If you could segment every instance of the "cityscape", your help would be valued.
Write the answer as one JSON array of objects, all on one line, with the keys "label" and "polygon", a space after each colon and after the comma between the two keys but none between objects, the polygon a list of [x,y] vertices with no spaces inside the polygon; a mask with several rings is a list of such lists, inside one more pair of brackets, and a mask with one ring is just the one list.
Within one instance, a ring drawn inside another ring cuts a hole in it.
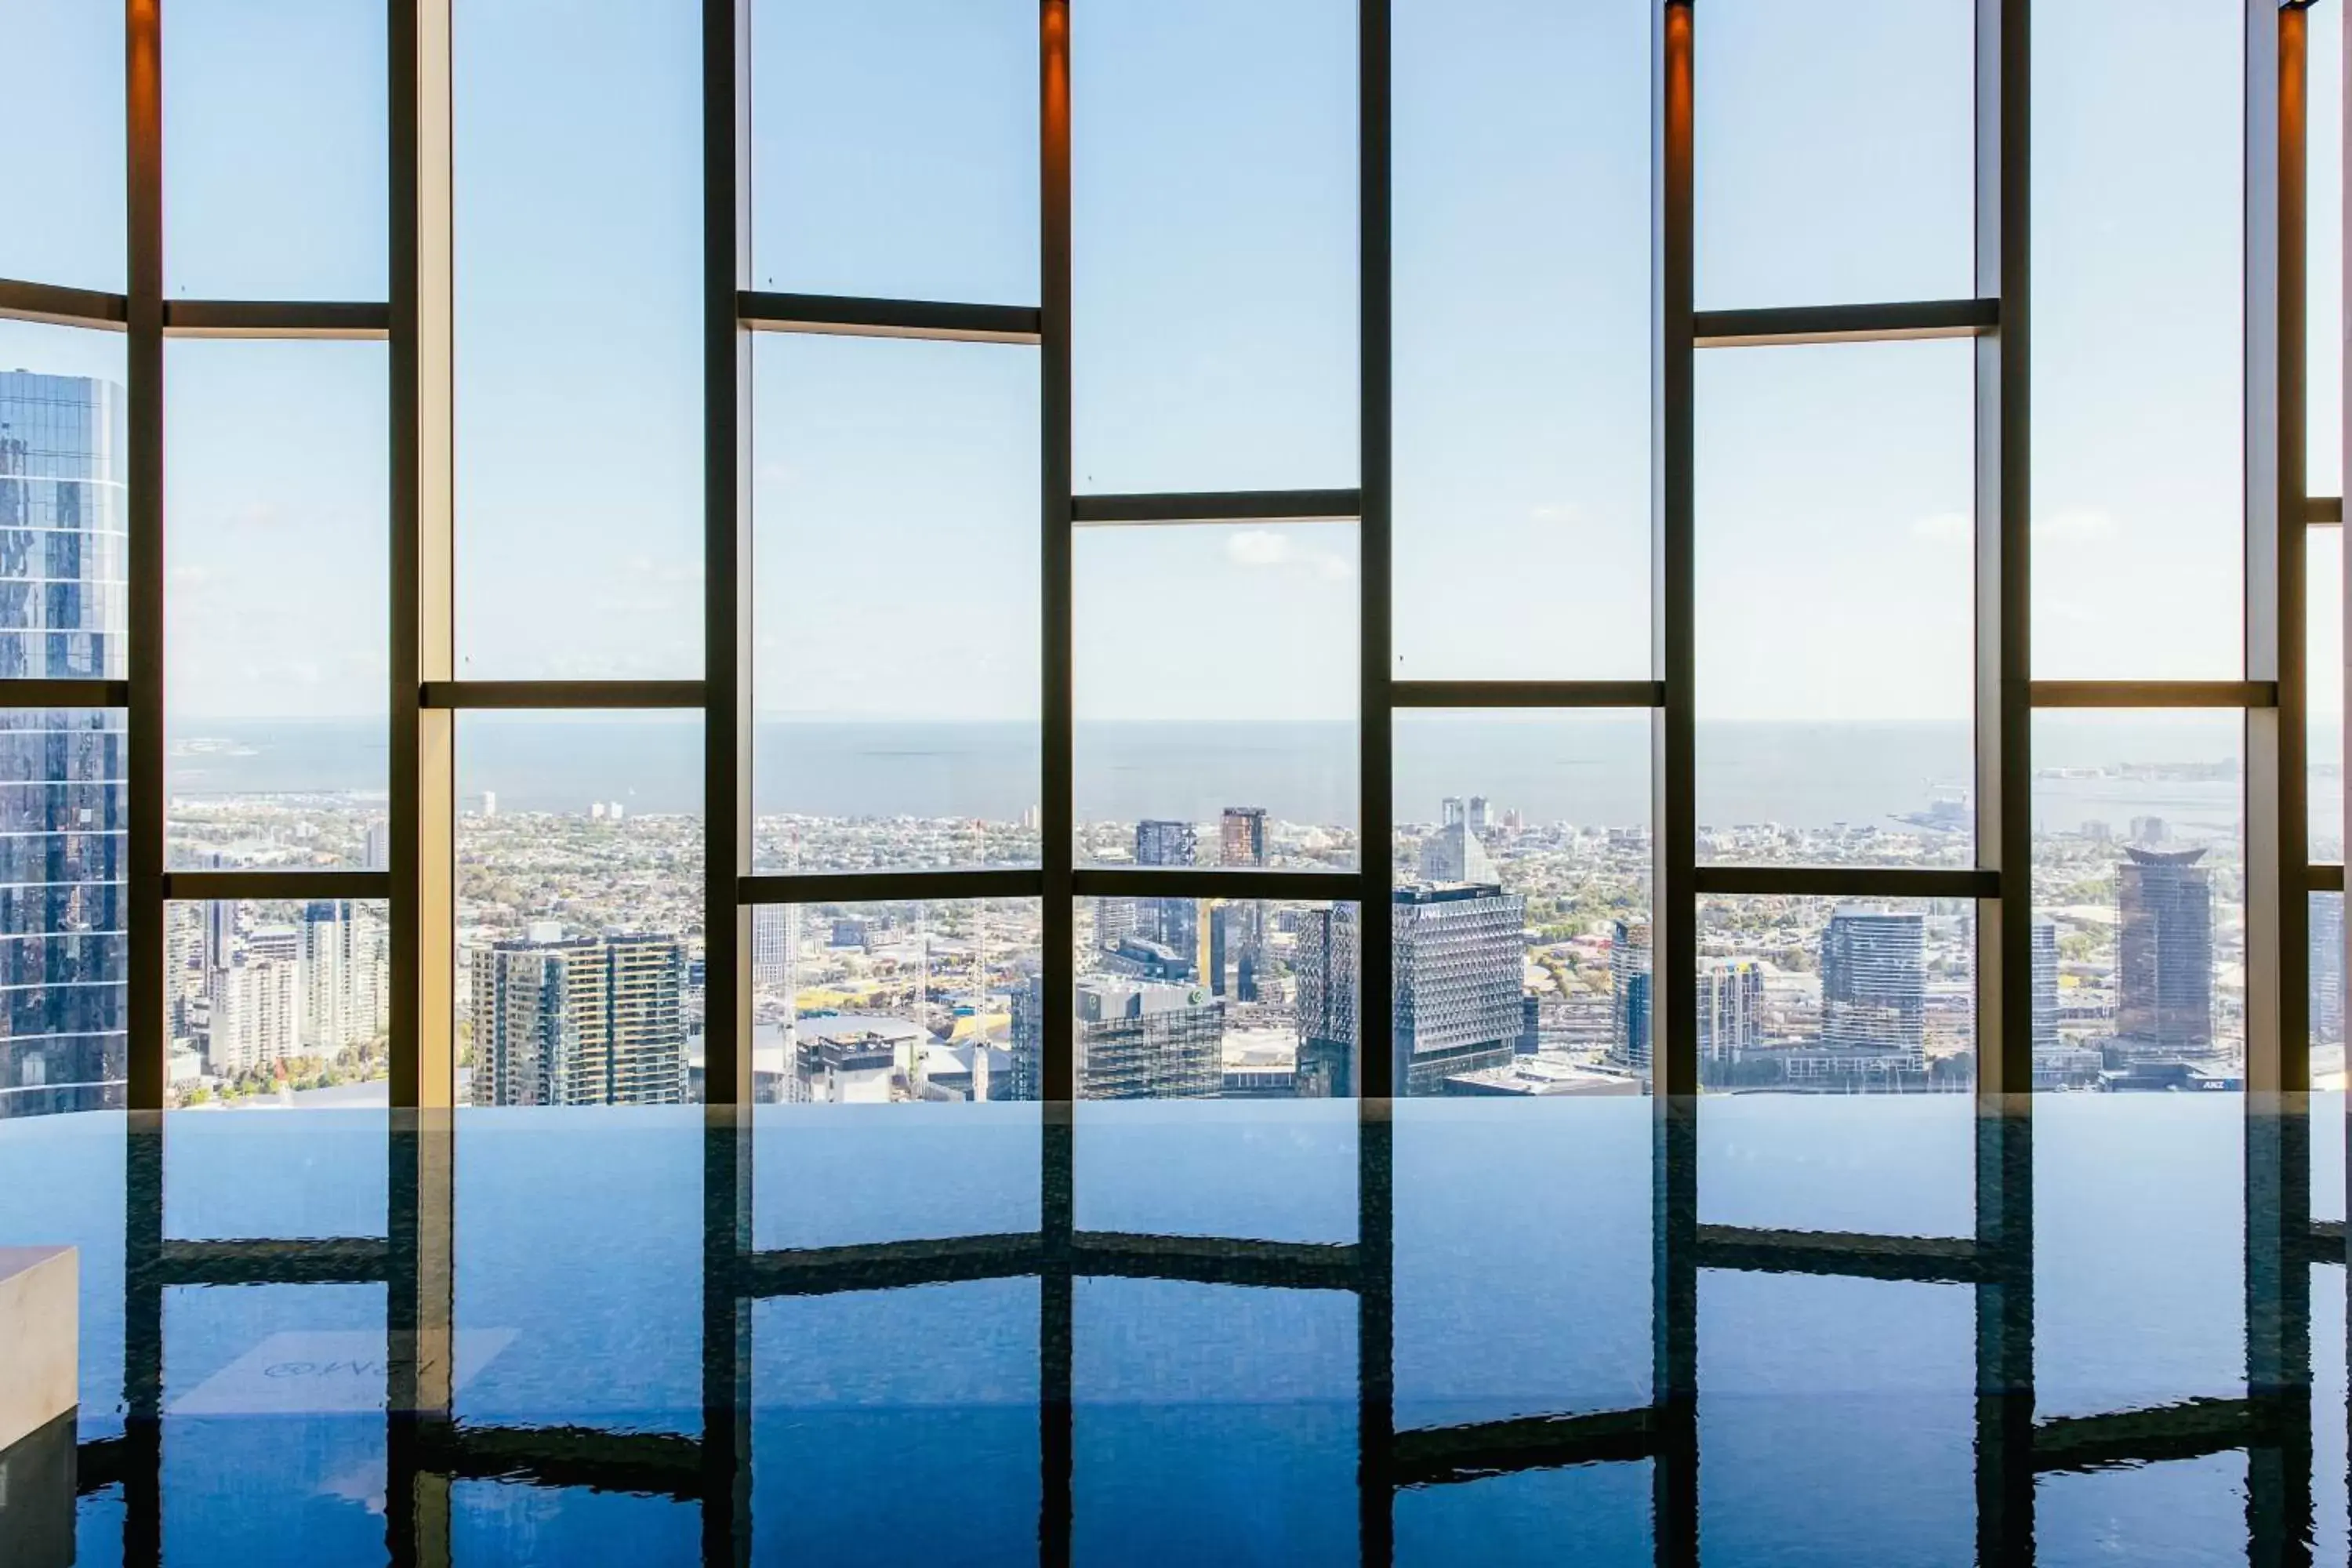
[{"label": "cityscape", "polygon": [[[1082,900],[1076,923],[1077,1091],[1082,1099],[1350,1096],[1364,1049],[1391,1049],[1402,1093],[1478,1096],[1645,1093],[1650,1058],[1649,828],[1549,820],[1476,793],[1419,804],[1393,835],[1395,1016],[1387,1040],[1367,1039],[1356,1006],[1358,905],[1129,898]],[[460,1100],[478,1106],[679,1103],[699,1098],[702,1064],[701,825],[694,815],[583,797],[575,810],[502,809],[494,787],[465,797],[458,840]],[[1043,918],[1034,899],[761,908],[754,920],[755,1088],[763,1101],[816,1103],[1035,1100],[1042,1089]],[[2034,1085],[2071,1090],[2231,1090],[2243,1085],[2242,857],[2234,828],[2147,814],[2036,830],[2032,991]],[[1721,1092],[1954,1093],[1972,1085],[1974,921],[1965,900],[1852,905],[1800,897],[1706,898],[1700,909],[1701,1085]],[[120,1106],[125,1072],[124,737],[119,712],[17,712],[0,724],[10,878],[0,1116]],[[168,1098],[175,1107],[382,1102],[388,1057],[388,937],[382,906],[341,899],[173,905]],[[0,384],[0,676],[119,676],[124,619],[120,388],[100,380],[12,371]],[[362,792],[187,792],[170,801],[169,864],[230,870],[387,864],[384,799]],[[1036,863],[1035,810],[1016,821],[767,814],[756,825],[761,864],[853,868]],[[1083,864],[1281,869],[1355,865],[1356,832],[1234,803],[1210,821],[1168,816],[1080,823]],[[1973,816],[1965,792],[1940,785],[1867,823],[1701,828],[1702,863],[1940,867],[1969,862]],[[2344,1013],[2342,898],[2315,898],[2311,981],[2315,1084],[2341,1083]],[[2237,784],[2234,760],[2137,758],[2087,771],[2113,789]],[[231,743],[197,733],[173,737],[174,758],[202,758]]]}]

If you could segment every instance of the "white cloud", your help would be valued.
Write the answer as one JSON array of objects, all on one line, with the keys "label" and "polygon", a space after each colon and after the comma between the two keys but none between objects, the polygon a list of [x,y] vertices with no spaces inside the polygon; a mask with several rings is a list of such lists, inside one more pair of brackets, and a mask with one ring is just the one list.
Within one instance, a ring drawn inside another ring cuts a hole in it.
[{"label": "white cloud", "polygon": [[1247,530],[1227,536],[1226,550],[1228,560],[1234,564],[1246,567],[1271,567],[1287,564],[1298,558],[1292,541],[1282,533],[1261,530]]},{"label": "white cloud", "polygon": [[1910,527],[1914,538],[1937,542],[1965,542],[1973,536],[1973,521],[1968,514],[1959,512],[1941,512],[1918,518]]}]

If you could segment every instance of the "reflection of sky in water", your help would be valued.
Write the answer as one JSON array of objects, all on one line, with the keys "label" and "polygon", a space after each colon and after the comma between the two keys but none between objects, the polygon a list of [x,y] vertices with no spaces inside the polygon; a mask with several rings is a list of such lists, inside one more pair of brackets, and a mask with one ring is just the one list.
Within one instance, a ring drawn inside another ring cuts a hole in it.
[{"label": "reflection of sky in water", "polygon": [[[1402,1428],[1642,1406],[1651,1393],[1651,1107],[1638,1099],[1401,1104],[1393,1130],[1395,1418]],[[1359,1306],[1352,1292],[1085,1278],[1072,1299],[1076,1542],[1084,1561],[1351,1561],[1354,1544]],[[749,1312],[755,1559],[1035,1561],[1041,1286],[1019,1278],[758,1301]],[[457,1328],[482,1339],[457,1398],[464,1421],[694,1436],[702,1431],[701,1137],[691,1111],[464,1112],[457,1142]],[[1706,1271],[1698,1300],[1703,1534],[1717,1560],[1872,1563],[1965,1558],[1970,1526],[1974,1318],[1968,1287]],[[2050,1096],[2037,1113],[2036,1380],[2042,1418],[2243,1394],[2242,1102],[2232,1097]],[[385,1464],[382,1417],[333,1400],[314,1415],[234,1415],[219,1381],[266,1345],[383,1345],[381,1286],[172,1289],[164,1300],[164,1532],[173,1562],[379,1560]],[[1031,1229],[1039,1212],[1037,1114],[1013,1105],[763,1117],[757,1142],[761,1243],[819,1245]],[[1345,1242],[1355,1238],[1358,1131],[1340,1108],[1235,1103],[1079,1108],[1078,1213],[1087,1225]],[[1708,1224],[1964,1236],[1970,1226],[1971,1102],[1748,1096],[1701,1107],[1700,1219]],[[172,1165],[173,1232],[198,1237],[287,1215],[382,1233],[382,1113],[184,1113]],[[84,1249],[84,1438],[119,1432],[124,1333],[121,1118],[84,1116],[0,1124],[0,1241],[68,1241]],[[1395,1508],[1401,1560],[1647,1562],[1648,1463],[1630,1461],[1406,1491]],[[2042,1561],[2077,1562],[2147,1539],[2199,1560],[2242,1550],[2243,1456],[2226,1455],[2154,1471],[2042,1479]],[[456,1487],[454,1532],[472,1560],[691,1561],[699,1548],[697,1510],[674,1500],[475,1479]],[[2342,1512],[2342,1289],[2323,1268],[2315,1300],[2321,1519]],[[2341,1214],[2341,1100],[2325,1098],[2314,1142],[2315,1210]],[[116,1561],[121,1494],[85,1500],[83,1561]],[[1885,1510],[1822,1509],[1820,1500],[1866,1468]]]}]

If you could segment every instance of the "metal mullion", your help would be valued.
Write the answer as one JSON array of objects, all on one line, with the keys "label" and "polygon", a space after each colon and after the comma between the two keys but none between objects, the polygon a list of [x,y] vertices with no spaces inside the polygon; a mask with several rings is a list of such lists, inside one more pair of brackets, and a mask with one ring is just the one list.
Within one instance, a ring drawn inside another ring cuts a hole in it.
[{"label": "metal mullion", "polygon": [[2304,519],[2309,526],[2321,527],[2325,526],[2340,527],[2343,523],[2343,498],[2339,496],[2305,498]]},{"label": "metal mullion", "polygon": [[129,316],[126,295],[10,279],[0,279],[0,320],[123,331]]},{"label": "metal mullion", "polygon": [[929,340],[1034,344],[1041,339],[1041,310],[1028,307],[741,290],[736,294],[738,321],[747,329],[786,333],[877,336]]},{"label": "metal mullion", "polygon": [[1040,363],[1041,839],[1044,881],[1042,928],[1045,1002],[1041,1037],[1042,1100],[1066,1102],[1075,1099],[1075,883],[1073,552],[1070,0],[1040,0],[1040,264],[1039,318]]},{"label": "metal mullion", "polygon": [[1364,897],[1368,879],[1360,872],[1317,872],[1234,868],[1076,868],[1072,874],[1073,891],[1080,898],[1135,898],[1220,899],[1249,900],[1353,901]]},{"label": "metal mullion", "polygon": [[1700,865],[1694,869],[1694,886],[1699,894],[1729,897],[1801,897],[1879,899],[1966,899],[1987,901],[1998,899],[2007,883],[2001,872],[1988,869],[1847,867],[1748,866]]},{"label": "metal mullion", "polygon": [[1662,683],[1654,680],[1633,681],[1579,680],[1396,680],[1390,683],[1390,701],[1396,710],[1465,709],[1655,709],[1664,700]]},{"label": "metal mullion", "polygon": [[1996,296],[1961,300],[1698,311],[1694,318],[1696,346],[1705,349],[1976,337],[1996,331],[2000,321],[2000,303]]},{"label": "metal mullion", "polygon": [[426,685],[454,679],[453,426],[452,0],[388,0],[389,210],[391,304],[390,558],[391,1099],[395,1109],[447,1109],[455,1097],[455,719],[423,700]]},{"label": "metal mullion", "polygon": [[393,894],[394,878],[389,870],[320,868],[276,870],[170,870],[163,874],[163,898],[166,902],[260,900],[385,900]]},{"label": "metal mullion", "polygon": [[1040,868],[1024,868],[839,873],[797,873],[747,875],[737,878],[737,900],[748,906],[782,906],[849,902],[938,901],[1001,898],[1036,898],[1042,896],[1045,875]]},{"label": "metal mullion", "polygon": [[1712,1270],[1780,1273],[1937,1283],[1972,1283],[1980,1277],[1979,1249],[1973,1237],[1932,1237],[1800,1230],[1703,1224],[1696,1227],[1696,1267]]},{"label": "metal mullion", "polygon": [[25,710],[115,708],[127,706],[131,700],[131,684],[127,680],[61,679],[0,679],[0,708]]},{"label": "metal mullion", "polygon": [[2244,46],[2244,229],[2245,673],[2250,682],[2274,682],[2274,703],[2247,710],[2245,736],[2246,994],[2246,1083],[2251,1094],[2299,1092],[2308,1087],[2307,785],[2305,658],[2306,524],[2304,519],[2305,253],[2305,15],[2275,0],[2246,0]]},{"label": "metal mullion", "polygon": [[1694,1568],[1699,1558],[1696,1209],[1696,841],[1694,753],[1695,644],[1695,153],[1696,20],[1691,0],[1667,0],[1654,8],[1652,26],[1652,673],[1662,697],[1652,716],[1653,874],[1650,1093],[1653,1104],[1652,1383],[1658,1445],[1651,1476],[1654,1561],[1663,1568]]},{"label": "metal mullion", "polygon": [[1370,483],[1361,489],[1129,493],[1078,495],[1072,499],[1072,519],[1076,527],[1160,526],[1206,523],[1332,521],[1359,521],[1370,501]]},{"label": "metal mullion", "polygon": [[2313,863],[2305,868],[2305,888],[2307,892],[2343,894],[2346,890],[2345,865],[2338,863]]},{"label": "metal mullion", "polygon": [[167,337],[376,341],[389,338],[393,309],[387,301],[197,300],[173,300],[164,303],[163,326]]},{"label": "metal mullion", "polygon": [[2029,689],[2030,707],[2038,710],[2070,709],[2116,710],[2274,709],[2280,701],[2279,681],[2269,678],[2245,680],[2032,680]]},{"label": "metal mullion", "polygon": [[[421,708],[432,710],[704,710],[719,699],[719,680],[579,680],[559,679],[484,680],[436,679],[422,682],[416,700]],[[731,580],[707,591],[709,596],[730,602],[749,591]]]},{"label": "metal mullion", "polygon": [[1359,930],[1358,1072],[1354,1089],[1367,1106],[1401,1093],[1392,1008],[1393,714],[1389,687],[1392,677],[1392,377],[1391,0],[1359,0],[1359,223],[1360,569],[1359,862],[1361,882]]},{"label": "metal mullion", "polygon": [[160,1110],[163,1105],[169,1019],[163,892],[165,822],[164,637],[164,442],[161,10],[157,0],[126,0],[126,30],[128,478],[128,1101],[132,1110]]}]

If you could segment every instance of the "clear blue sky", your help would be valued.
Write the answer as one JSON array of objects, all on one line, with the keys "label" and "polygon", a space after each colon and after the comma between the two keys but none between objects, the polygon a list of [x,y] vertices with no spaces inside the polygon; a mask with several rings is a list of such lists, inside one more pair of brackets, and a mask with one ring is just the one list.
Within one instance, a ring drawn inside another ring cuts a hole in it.
[{"label": "clear blue sky", "polygon": [[[1647,668],[1648,0],[1396,0],[1397,653],[1404,675],[1618,677]],[[460,618],[464,670],[478,677],[688,676],[699,663],[700,452],[698,11],[675,0],[459,0],[457,42]],[[2239,44],[2236,7],[2203,0],[2045,0],[2036,7],[2036,670],[2046,676],[2228,677],[2239,669]],[[1356,481],[1354,9],[1350,0],[1087,0],[1076,29],[1076,466],[1082,489],[1348,485]],[[1023,348],[792,339],[759,344],[754,413],[761,709],[831,715],[1020,718],[1035,714],[1035,353]],[[1843,719],[1958,717],[1969,696],[1969,350],[1912,344],[1710,353],[1699,372],[1701,708],[1708,715]],[[756,281],[779,289],[1026,302],[1037,266],[1033,0],[760,0],[754,22]],[[1967,1],[1710,0],[1700,35],[1700,300],[1707,307],[1948,296],[1969,291],[1969,41]],[[172,350],[173,704],[186,716],[373,714],[383,707],[383,350],[370,345],[176,343]],[[171,7],[166,41],[169,289],[188,295],[373,297],[383,289],[382,6],[359,0],[223,0]],[[1353,531],[1320,525],[1087,534],[1076,552],[1079,708],[1088,718],[1344,717],[1355,709]],[[45,132],[10,168],[16,222],[0,229],[0,275],[121,286],[120,9],[75,0],[5,0],[11,120]],[[2337,273],[2338,20],[2319,7],[2314,276],[2329,300]],[[0,361],[119,376],[120,340],[0,322]],[[2336,316],[2315,310],[2315,489],[2336,490]],[[2340,701],[2333,643],[2316,696]]]}]

